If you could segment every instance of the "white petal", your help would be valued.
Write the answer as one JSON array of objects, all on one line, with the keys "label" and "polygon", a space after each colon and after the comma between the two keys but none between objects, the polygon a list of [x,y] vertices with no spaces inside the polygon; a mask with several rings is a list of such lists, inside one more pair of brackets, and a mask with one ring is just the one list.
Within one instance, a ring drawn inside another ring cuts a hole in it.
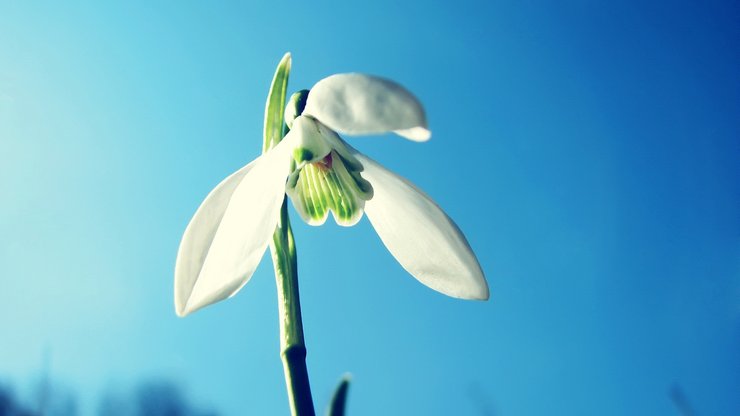
[{"label": "white petal", "polygon": [[331,149],[330,145],[324,137],[326,128],[314,119],[310,117],[300,116],[294,119],[292,130],[290,130],[291,138],[295,143],[294,152],[294,158],[297,163],[304,162],[310,163],[321,159],[330,153]]},{"label": "white petal", "polygon": [[396,134],[414,141],[421,142],[429,140],[431,136],[431,132],[426,127],[422,127],[413,127],[408,129],[398,130],[395,131]]},{"label": "white petal", "polygon": [[276,226],[285,190],[285,182],[290,166],[290,143],[284,140],[278,146],[228,177],[209,194],[199,208],[185,231],[177,256],[175,272],[175,303],[177,315],[184,316],[203,307],[234,295],[251,277],[263,255]]},{"label": "white petal", "polygon": [[427,141],[431,134],[427,127],[425,113],[419,101],[407,89],[392,81],[377,77],[354,73],[333,75],[318,82],[310,91],[303,114],[312,116],[339,133],[355,135],[387,133],[393,131],[400,135],[415,141]]},{"label": "white petal", "polygon": [[256,160],[242,168],[222,181],[217,187],[212,190],[197,210],[186,229],[180,245],[176,262],[175,275],[175,304],[178,315],[185,316],[185,306],[196,282],[209,248],[227,208],[232,195],[244,177],[254,166]]},{"label": "white petal", "polygon": [[480,266],[466,239],[455,223],[427,196],[420,190],[403,178],[385,169],[376,162],[361,154],[354,155],[364,166],[363,177],[371,183],[374,189],[374,197],[365,203],[365,211],[370,221],[385,245],[402,266],[406,270],[422,283],[446,295],[458,298],[484,300],[489,298],[488,286]]}]

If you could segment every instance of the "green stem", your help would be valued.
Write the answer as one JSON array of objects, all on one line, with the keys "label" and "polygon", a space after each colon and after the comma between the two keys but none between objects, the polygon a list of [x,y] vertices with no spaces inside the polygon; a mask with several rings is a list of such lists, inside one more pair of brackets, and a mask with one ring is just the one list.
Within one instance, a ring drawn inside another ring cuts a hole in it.
[{"label": "green stem", "polygon": [[[277,286],[280,328],[280,347],[292,416],[315,416],[306,364],[306,350],[303,333],[298,285],[296,251],[287,210],[287,199],[284,198],[279,219],[270,248],[274,265]],[[291,64],[290,54],[286,53],[279,63],[272,81],[266,104],[263,143],[263,153],[268,151],[279,143],[287,132],[283,119],[285,104],[286,91]]]},{"label": "green stem", "polygon": [[280,329],[280,346],[291,412],[295,416],[315,416],[306,363],[306,350],[303,332],[297,275],[297,262],[296,251],[287,210],[287,199],[283,200],[280,217],[270,248],[273,260],[277,285]]}]

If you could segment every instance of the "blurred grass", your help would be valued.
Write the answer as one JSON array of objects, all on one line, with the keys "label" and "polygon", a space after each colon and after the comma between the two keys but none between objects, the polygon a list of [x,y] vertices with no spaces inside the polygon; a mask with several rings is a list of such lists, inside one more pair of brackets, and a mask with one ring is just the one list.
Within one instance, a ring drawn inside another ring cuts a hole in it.
[{"label": "blurred grass", "polygon": [[[189,402],[180,384],[163,378],[162,380],[149,380],[139,383],[132,388],[106,392],[98,398],[91,414],[102,416],[219,416],[221,412]],[[18,394],[16,388],[8,383],[0,384],[0,416],[83,416],[77,398],[73,392],[60,383],[53,383],[47,378],[44,378],[31,389],[32,393],[26,397]]]}]

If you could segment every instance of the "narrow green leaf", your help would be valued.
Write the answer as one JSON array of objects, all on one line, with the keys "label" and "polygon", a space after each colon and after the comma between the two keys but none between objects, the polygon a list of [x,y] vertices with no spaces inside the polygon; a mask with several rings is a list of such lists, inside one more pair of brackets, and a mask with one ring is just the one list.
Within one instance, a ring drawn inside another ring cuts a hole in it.
[{"label": "narrow green leaf", "polygon": [[288,80],[291,66],[291,57],[290,53],[286,53],[278,65],[269,91],[266,104],[264,124],[263,147],[263,153],[267,151],[279,143],[283,136],[283,120],[284,114]]},{"label": "narrow green leaf", "polygon": [[327,410],[327,416],[345,416],[345,411],[347,398],[349,385],[351,378],[349,374],[346,374],[342,379],[336,389],[333,396],[328,409]]}]

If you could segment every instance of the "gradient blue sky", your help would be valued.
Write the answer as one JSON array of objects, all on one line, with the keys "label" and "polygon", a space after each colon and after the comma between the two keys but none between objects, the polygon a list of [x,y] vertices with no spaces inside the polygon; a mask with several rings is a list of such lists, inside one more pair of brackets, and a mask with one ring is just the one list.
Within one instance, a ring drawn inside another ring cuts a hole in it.
[{"label": "gradient blue sky", "polygon": [[439,202],[464,230],[488,277],[492,295],[490,302],[465,302],[444,297],[416,282],[394,261],[365,219],[354,228],[311,227],[295,220],[310,375],[316,403],[322,409],[342,373],[353,373],[348,414],[503,415],[677,415],[667,391],[677,382],[700,415],[736,415],[740,410],[740,123],[740,9],[735,2],[429,1],[222,3],[168,1],[104,5],[95,1],[50,3],[0,1],[0,344],[0,381],[28,386],[41,370],[47,353],[50,376],[78,393],[83,414],[93,414],[102,391],[155,376],[178,380],[193,401],[227,415],[288,413],[278,346],[276,294],[271,264],[266,256],[250,283],[236,297],[181,320],[175,316],[172,301],[173,262],[182,232],[204,195],[224,177],[259,154],[265,97],[275,66],[285,51],[294,53],[290,91],[308,87],[329,74],[354,71],[383,75],[404,84],[424,102],[434,137],[426,144],[411,143],[392,136],[351,139],[351,144],[418,184]]}]

